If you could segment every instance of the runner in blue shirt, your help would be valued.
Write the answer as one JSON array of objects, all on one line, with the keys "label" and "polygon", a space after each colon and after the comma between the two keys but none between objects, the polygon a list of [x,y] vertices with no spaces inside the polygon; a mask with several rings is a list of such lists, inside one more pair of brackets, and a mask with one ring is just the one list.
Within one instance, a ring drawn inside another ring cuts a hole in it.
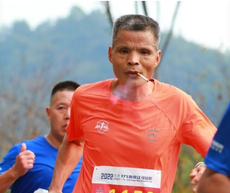
[{"label": "runner in blue shirt", "polygon": [[198,188],[198,193],[230,193],[230,102],[220,124],[218,128],[218,130],[214,138],[208,153],[205,158],[205,163],[207,166],[206,170],[203,175],[199,183]]},{"label": "runner in blue shirt", "polygon": [[[46,108],[47,117],[50,122],[50,132],[46,135],[37,137],[34,139],[22,142],[13,146],[5,156],[3,160],[0,164],[0,193],[4,193],[9,188],[11,189],[11,193],[35,193],[33,192],[40,188],[47,190],[51,182],[55,163],[58,150],[66,133],[65,128],[69,122],[70,114],[70,104],[72,96],[75,90],[79,86],[77,83],[70,81],[64,81],[55,85],[51,93],[50,106]],[[80,172],[81,160],[67,180],[63,188],[63,193],[71,193]]]}]

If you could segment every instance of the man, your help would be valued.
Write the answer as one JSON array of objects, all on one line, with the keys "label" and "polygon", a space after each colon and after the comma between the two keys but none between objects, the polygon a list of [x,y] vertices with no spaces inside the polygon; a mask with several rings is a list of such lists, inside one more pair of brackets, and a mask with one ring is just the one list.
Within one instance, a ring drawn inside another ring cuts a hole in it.
[{"label": "man", "polygon": [[[201,155],[205,155],[215,132],[216,128],[200,110],[190,96],[178,89],[170,85],[162,83],[152,78],[154,70],[160,62],[162,52],[158,49],[160,38],[160,30],[157,22],[147,16],[139,15],[124,15],[114,22],[112,45],[108,51],[108,57],[113,66],[113,70],[116,78],[85,85],[76,90],[71,103],[71,116],[67,131],[68,135],[64,139],[59,151],[49,193],[61,193],[62,186],[82,155],[84,145],[83,162],[80,174],[74,189],[73,193],[108,192],[112,193],[119,192],[154,192],[171,193],[176,171],[181,142],[193,146]],[[201,171],[192,177],[198,176]]]},{"label": "man", "polygon": [[[79,85],[72,81],[63,81],[65,82],[60,82],[53,87],[50,100],[50,107],[46,108],[47,117],[50,122],[50,130],[48,134],[44,136],[40,136],[34,139],[25,141],[21,143],[14,145],[6,155],[0,165],[0,193],[4,193],[10,186],[11,193],[32,193],[39,188],[48,189],[51,181],[56,158],[59,148],[66,133],[66,127],[69,122],[70,114],[70,102],[74,92]],[[76,180],[80,172],[81,160],[73,171],[73,172],[67,180],[62,191],[68,193],[72,192]]]},{"label": "man", "polygon": [[206,170],[202,176],[198,186],[198,193],[230,193],[230,102],[220,124],[217,132],[214,138],[208,153],[205,158],[205,162],[207,166]]}]

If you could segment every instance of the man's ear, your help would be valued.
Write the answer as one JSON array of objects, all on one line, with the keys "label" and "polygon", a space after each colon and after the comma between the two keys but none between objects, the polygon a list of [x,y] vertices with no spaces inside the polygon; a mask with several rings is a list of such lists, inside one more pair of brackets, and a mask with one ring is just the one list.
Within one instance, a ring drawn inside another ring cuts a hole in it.
[{"label": "man's ear", "polygon": [[111,63],[112,63],[112,49],[111,45],[108,49],[108,58]]},{"label": "man's ear", "polygon": [[155,65],[155,68],[158,66],[161,60],[161,52],[162,54],[161,50],[158,50],[157,53]]},{"label": "man's ear", "polygon": [[50,120],[50,107],[46,107],[46,109],[47,119]]}]

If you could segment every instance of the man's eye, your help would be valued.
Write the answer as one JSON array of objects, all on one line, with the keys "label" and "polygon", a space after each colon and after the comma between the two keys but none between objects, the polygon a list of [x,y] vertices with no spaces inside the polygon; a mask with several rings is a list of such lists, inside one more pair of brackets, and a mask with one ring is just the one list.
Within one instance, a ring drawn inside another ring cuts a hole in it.
[{"label": "man's eye", "polygon": [[146,50],[142,50],[141,53],[144,54],[148,54],[150,53]]},{"label": "man's eye", "polygon": [[128,50],[126,49],[122,49],[121,48],[120,53],[128,53]]},{"label": "man's eye", "polygon": [[63,110],[64,108],[65,107],[61,106],[57,108],[60,110]]}]

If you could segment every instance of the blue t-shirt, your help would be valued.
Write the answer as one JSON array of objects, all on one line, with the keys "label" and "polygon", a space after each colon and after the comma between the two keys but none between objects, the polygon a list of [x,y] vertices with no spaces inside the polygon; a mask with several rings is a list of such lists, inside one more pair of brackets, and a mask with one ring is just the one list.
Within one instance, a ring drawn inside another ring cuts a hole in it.
[{"label": "blue t-shirt", "polygon": [[[35,160],[33,168],[28,170],[26,174],[20,177],[12,184],[11,189],[11,193],[34,193],[34,191],[40,188],[44,189],[48,189],[50,185],[52,178],[55,163],[58,150],[48,143],[44,136],[40,136],[32,140],[28,140],[24,142],[27,146],[27,150],[31,150],[35,155]],[[6,171],[14,165],[16,156],[20,153],[22,142],[13,146],[5,156],[3,160],[0,164],[0,174]],[[80,172],[82,158],[73,172],[67,180],[63,188],[63,193],[71,193],[74,187],[76,181]]]},{"label": "blue t-shirt", "polygon": [[205,158],[205,162],[208,167],[217,172],[220,173],[224,174],[230,177],[230,102],[220,124],[217,131],[216,135],[215,135],[208,153]]}]

